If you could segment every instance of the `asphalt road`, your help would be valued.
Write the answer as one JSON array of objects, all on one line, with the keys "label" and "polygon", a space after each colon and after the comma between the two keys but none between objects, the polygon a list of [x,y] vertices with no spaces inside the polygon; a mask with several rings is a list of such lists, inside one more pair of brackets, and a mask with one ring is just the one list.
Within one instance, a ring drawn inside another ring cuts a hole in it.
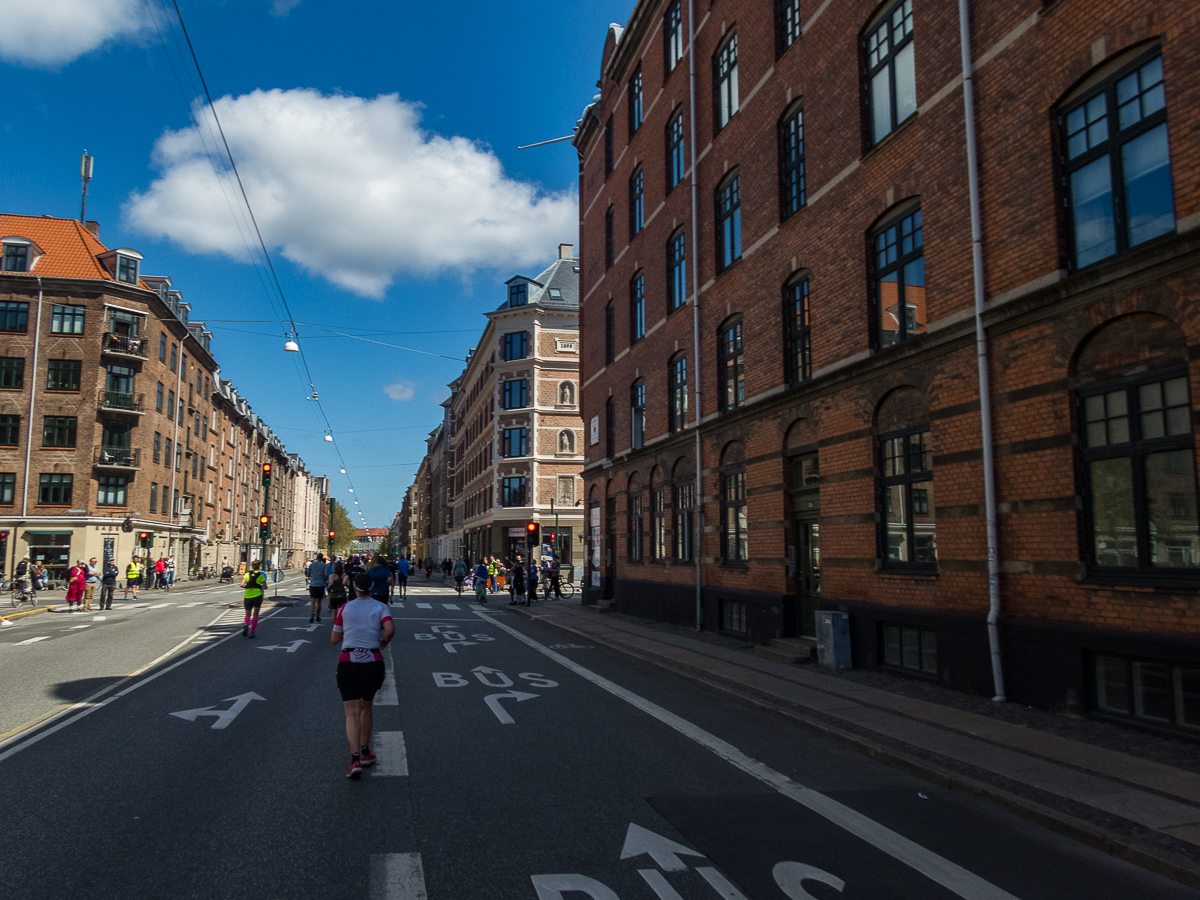
[{"label": "asphalt road", "polygon": [[[419,584],[394,612],[398,631],[375,712],[377,768],[359,782],[343,777],[348,760],[327,623],[310,627],[306,605],[279,608],[261,622],[257,642],[244,640],[237,625],[212,625],[208,640],[146,670],[92,704],[0,743],[0,802],[7,813],[0,895],[18,897],[374,898],[378,900],[615,900],[795,900],[799,898],[1184,898],[1197,894],[961,795],[949,794],[771,717],[747,709],[490,603],[482,615],[465,597]],[[1,674],[14,671],[13,654],[37,645],[3,649]],[[112,633],[118,640],[140,627],[136,618]]]}]

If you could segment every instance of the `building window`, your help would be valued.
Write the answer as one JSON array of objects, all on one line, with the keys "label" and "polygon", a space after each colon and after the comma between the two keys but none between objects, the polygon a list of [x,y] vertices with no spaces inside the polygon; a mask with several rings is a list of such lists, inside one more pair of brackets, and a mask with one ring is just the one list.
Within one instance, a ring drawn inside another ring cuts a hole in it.
[{"label": "building window", "polygon": [[809,289],[809,280],[806,276],[795,279],[784,287],[784,306],[786,369],[786,374],[789,384],[796,385],[808,380],[811,376],[811,339]]},{"label": "building window", "polygon": [[19,441],[19,434],[20,416],[16,415],[0,415],[0,446],[7,447],[14,447],[18,445]]},{"label": "building window", "polygon": [[611,267],[615,259],[614,211],[611,206],[606,210],[605,217],[605,253],[606,267]]},{"label": "building window", "polygon": [[16,478],[15,473],[0,473],[0,505],[9,506],[15,504],[15,482]]},{"label": "building window", "polygon": [[173,420],[175,416],[175,397],[173,389],[168,391],[167,410],[167,418]]},{"label": "building window", "polygon": [[720,600],[721,630],[745,634],[747,630],[746,604],[742,601]]},{"label": "building window", "polygon": [[801,35],[800,0],[777,0],[776,8],[777,16],[777,51],[780,56],[797,41]]},{"label": "building window", "polygon": [[29,259],[29,244],[3,243],[2,271],[9,272],[27,272]]},{"label": "building window", "polygon": [[503,349],[503,357],[505,361],[517,360],[526,358],[528,354],[528,332],[523,331],[504,334]]},{"label": "building window", "polygon": [[684,155],[683,112],[681,108],[668,122],[666,133],[667,185],[668,192],[678,185],[683,178],[686,170]]},{"label": "building window", "polygon": [[155,432],[153,439],[153,463],[159,463],[161,458],[161,446],[162,436],[160,432]]},{"label": "building window", "polygon": [[138,260],[132,257],[117,254],[117,280],[127,283],[136,285],[138,282]]},{"label": "building window", "polygon": [[882,656],[885,665],[936,675],[938,671],[937,662],[937,646],[936,633],[930,630],[887,624],[882,624],[883,651]]},{"label": "building window", "polygon": [[502,403],[504,409],[514,409],[527,407],[527,381],[523,379],[515,379],[503,382]]},{"label": "building window", "polygon": [[0,361],[0,389],[14,389],[18,390],[23,388],[23,377],[26,360],[22,357],[2,357]]},{"label": "building window", "polygon": [[644,182],[643,171],[640,167],[630,180],[629,185],[630,227],[630,234],[631,238],[640,232],[644,226],[645,222],[644,191]]},{"label": "building window", "polygon": [[740,318],[722,328],[719,337],[719,382],[721,386],[719,398],[722,410],[735,409],[743,404],[745,399],[744,358],[742,331],[742,322]]},{"label": "building window", "polygon": [[1175,229],[1162,60],[1157,54],[1120,70],[1080,101],[1066,109],[1062,120],[1066,153],[1066,174],[1074,266],[1081,267],[1123,252]]},{"label": "building window", "polygon": [[674,520],[674,561],[679,562],[689,562],[693,561],[694,493],[694,485],[689,482],[674,486],[673,494]]},{"label": "building window", "polygon": [[1088,552],[1094,571],[1135,574],[1177,570],[1193,576],[1200,567],[1200,516],[1197,509],[1196,481],[1190,405],[1186,372],[1182,370],[1168,378],[1162,372],[1130,382],[1105,385],[1080,394],[1086,490]]},{"label": "building window", "polygon": [[51,333],[62,334],[83,334],[84,324],[85,306],[77,305],[52,305]]},{"label": "building window", "polygon": [[28,329],[28,312],[29,306],[28,302],[6,301],[0,301],[0,332],[19,333],[25,333]]},{"label": "building window", "polygon": [[157,483],[152,483],[150,488],[149,509],[150,513],[155,513],[157,510],[157,505],[158,487]]},{"label": "building window", "polygon": [[126,506],[127,490],[128,479],[124,476],[100,475],[98,481],[97,505],[102,506],[115,506],[122,507]]},{"label": "building window", "polygon": [[165,332],[160,334],[160,338],[159,355],[160,361],[166,362],[166,335]]},{"label": "building window", "polygon": [[525,498],[526,478],[522,476],[515,476],[502,478],[501,507],[517,507],[525,505]]},{"label": "building window", "polygon": [[38,503],[44,505],[57,505],[70,506],[72,498],[73,474],[44,473],[39,475]]},{"label": "building window", "polygon": [[736,174],[729,178],[717,189],[715,209],[716,214],[717,264],[718,271],[723,270],[741,257],[740,177]]},{"label": "building window", "polygon": [[169,367],[172,372],[176,372],[177,365],[178,349],[176,345],[172,344],[170,348],[170,358]]},{"label": "building window", "polygon": [[881,458],[883,505],[883,554],[885,568],[932,570],[936,564],[936,545],[931,444],[929,429],[921,427],[881,436],[879,441]]},{"label": "building window", "polygon": [[680,355],[670,363],[668,376],[669,418],[668,424],[670,433],[674,433],[686,427],[688,407],[687,382],[687,356]]},{"label": "building window", "polygon": [[644,443],[646,420],[646,391],[644,381],[639,381],[631,389],[631,443],[633,450],[641,449]]},{"label": "building window", "polygon": [[668,6],[663,20],[664,52],[667,73],[673,71],[682,58],[684,50],[684,38],[682,30],[682,21],[681,0],[673,0]]},{"label": "building window", "polygon": [[1170,662],[1132,659],[1097,655],[1095,659],[1095,707],[1098,712],[1132,718],[1161,726],[1172,726],[1194,730],[1200,729],[1200,668]]},{"label": "building window", "polygon": [[798,212],[806,203],[806,192],[803,108],[799,105],[783,120],[780,129],[781,178],[780,176],[782,218],[786,219]]},{"label": "building window", "polygon": [[739,102],[737,60],[737,35],[734,31],[721,46],[714,58],[714,68],[716,131],[722,129],[737,111]]},{"label": "building window", "polygon": [[615,357],[615,311],[613,301],[609,300],[605,308],[605,364],[612,363]]},{"label": "building window", "polygon": [[923,249],[922,211],[918,208],[891,219],[872,234],[874,282],[874,299],[877,309],[878,346],[885,349],[926,331],[927,311]]},{"label": "building window", "polygon": [[746,504],[745,472],[736,472],[724,475],[722,481],[722,556],[726,562],[744,563],[748,561],[748,522]]},{"label": "building window", "polygon": [[651,555],[653,559],[662,560],[666,558],[666,511],[665,491],[660,489],[652,492],[652,538]]},{"label": "building window", "polygon": [[605,170],[606,175],[612,172],[614,165],[614,145],[613,122],[611,116],[605,123],[604,140]]},{"label": "building window", "polygon": [[172,464],[173,454],[173,444],[171,438],[165,438],[165,448],[164,461],[165,465],[169,466]]},{"label": "building window", "polygon": [[46,387],[48,391],[60,391],[77,392],[81,390],[81,360],[50,359],[47,364],[47,383]]},{"label": "building window", "polygon": [[630,281],[630,343],[635,343],[645,335],[645,282],[644,273],[640,272]]},{"label": "building window", "polygon": [[42,444],[43,448],[74,448],[76,445],[77,417],[71,416],[44,416],[44,422]]},{"label": "building window", "polygon": [[518,428],[504,429],[502,437],[502,455],[507,458],[518,457],[523,457],[527,455],[527,428]]},{"label": "building window", "polygon": [[633,562],[644,562],[644,543],[643,494],[640,489],[631,490],[628,499],[628,561]]},{"label": "building window", "polygon": [[157,385],[156,394],[156,409],[159,413],[163,411],[164,390],[164,386],[160,381]]},{"label": "building window", "polygon": [[642,123],[644,111],[643,104],[643,82],[640,64],[631,76],[628,86],[628,96],[629,136],[632,137]]},{"label": "building window", "polygon": [[528,297],[528,286],[527,282],[522,281],[516,283],[510,284],[508,288],[508,305],[510,308],[527,305]]},{"label": "building window", "polygon": [[867,91],[872,145],[876,144],[917,111],[914,53],[912,0],[901,0],[894,4],[877,19],[866,35]]},{"label": "building window", "polygon": [[679,231],[668,243],[667,253],[668,267],[667,277],[668,283],[668,312],[678,309],[685,303],[687,298],[686,287],[686,269],[685,232]]},{"label": "building window", "polygon": [[605,401],[605,454],[610,460],[615,454],[615,410],[613,397],[610,394]]}]

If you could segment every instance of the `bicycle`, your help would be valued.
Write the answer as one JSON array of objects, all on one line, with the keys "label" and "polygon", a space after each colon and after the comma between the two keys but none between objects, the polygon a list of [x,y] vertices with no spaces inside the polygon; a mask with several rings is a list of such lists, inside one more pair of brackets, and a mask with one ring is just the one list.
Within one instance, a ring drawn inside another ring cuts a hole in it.
[{"label": "bicycle", "polygon": [[18,578],[11,586],[11,605],[15,608],[28,601],[31,606],[36,605],[35,594],[28,579],[22,578]]}]

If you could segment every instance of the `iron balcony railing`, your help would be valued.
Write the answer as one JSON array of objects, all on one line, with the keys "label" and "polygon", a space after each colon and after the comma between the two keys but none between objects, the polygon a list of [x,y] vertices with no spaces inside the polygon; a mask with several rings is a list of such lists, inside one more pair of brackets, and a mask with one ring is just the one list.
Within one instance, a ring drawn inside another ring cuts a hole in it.
[{"label": "iron balcony railing", "polygon": [[95,449],[94,465],[104,468],[139,469],[141,448],[107,447],[103,446]]},{"label": "iron balcony railing", "polygon": [[146,340],[141,337],[124,335],[106,332],[102,336],[102,352],[111,353],[116,353],[143,359],[147,359]]},{"label": "iron balcony railing", "polygon": [[144,394],[109,390],[101,390],[99,398],[99,409],[106,411],[113,411],[135,413],[143,413]]}]

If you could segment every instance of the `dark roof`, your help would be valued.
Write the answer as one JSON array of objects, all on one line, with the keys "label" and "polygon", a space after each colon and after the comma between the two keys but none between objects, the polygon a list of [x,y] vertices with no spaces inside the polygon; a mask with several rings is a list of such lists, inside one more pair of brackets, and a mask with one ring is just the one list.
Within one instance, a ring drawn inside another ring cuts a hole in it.
[{"label": "dark roof", "polygon": [[[567,258],[556,260],[547,268],[533,279],[523,279],[529,282],[527,305],[537,304],[549,308],[579,308],[579,258]],[[507,299],[498,309],[509,308]],[[560,293],[561,298],[551,296],[552,291]],[[505,284],[511,283],[515,278]]]}]

